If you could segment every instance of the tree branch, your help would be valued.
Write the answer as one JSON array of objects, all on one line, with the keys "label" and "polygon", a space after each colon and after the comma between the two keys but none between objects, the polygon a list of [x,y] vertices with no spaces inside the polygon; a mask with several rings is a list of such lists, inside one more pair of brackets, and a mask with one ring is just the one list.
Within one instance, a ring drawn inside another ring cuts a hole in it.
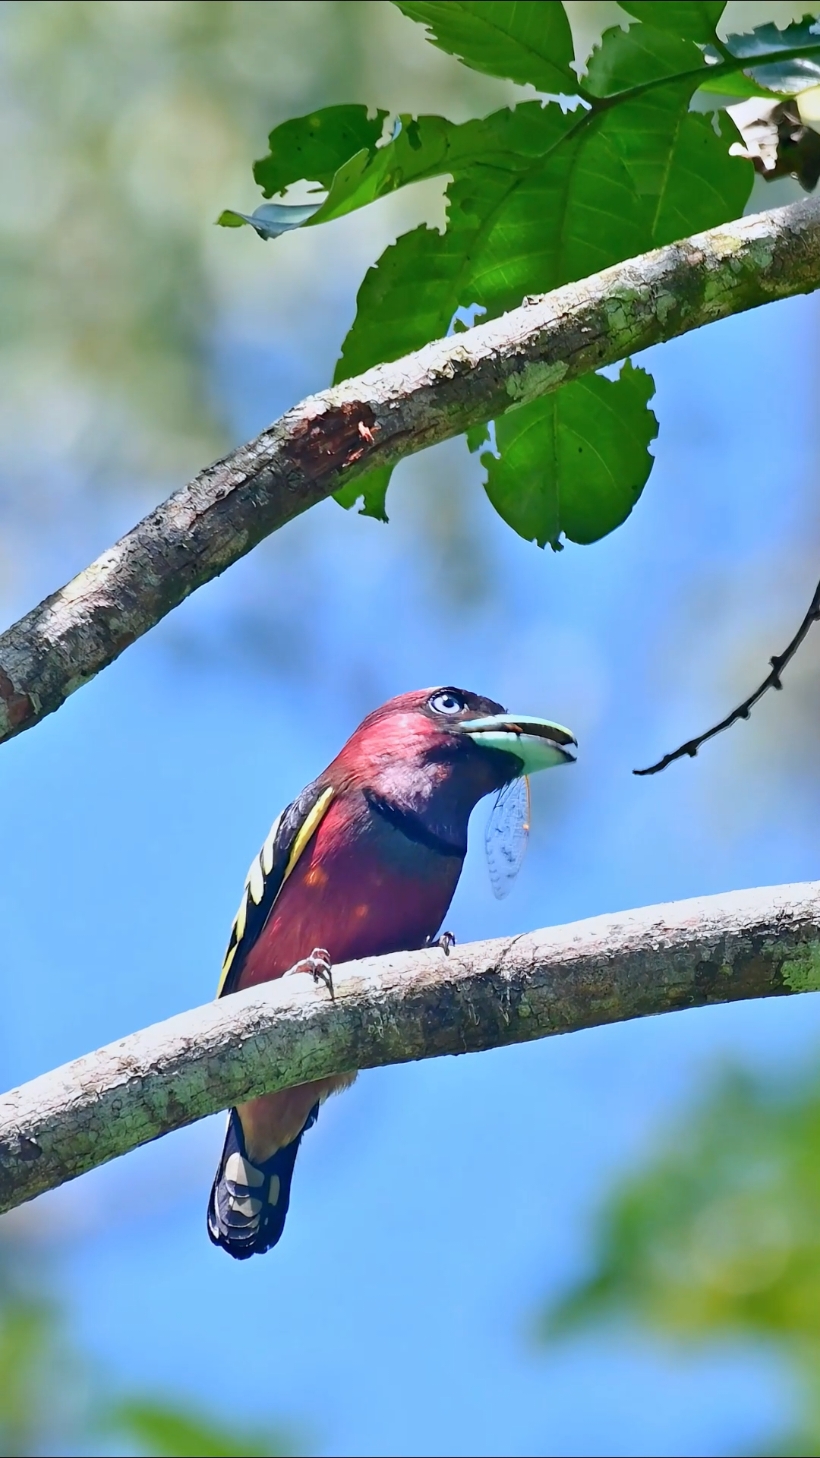
[{"label": "tree branch", "polygon": [[632,770],[636,776],[655,775],[683,756],[695,757],[702,745],[740,720],[748,720],[751,710],[769,689],[781,690],[783,686],[781,676],[784,669],[792,659],[807,635],[813,623],[820,620],[820,583],[818,583],[809,607],[798,629],[783,652],[770,658],[770,672],[753,692],[739,705],[718,723],[666,754],[657,762],[646,768]]},{"label": "tree branch", "polygon": [[183,600],[295,516],[374,466],[393,465],[403,458],[641,349],[764,303],[820,286],[820,200],[810,200],[734,222],[630,261],[526,303],[502,318],[478,326],[304,400],[251,442],[210,467],[157,508],[93,564],[0,636],[0,741],[31,727],[90,679]]},{"label": "tree branch", "polygon": [[820,881],[683,901],[456,948],[448,957],[438,949],[363,960],[334,970],[335,1002],[305,978],[285,979],[227,997],[130,1036],[22,1086],[0,1100],[0,1210],[7,1209],[161,1135],[246,1098],[335,1073],[436,1056],[481,1050],[644,1016],[717,1003],[820,989]]}]

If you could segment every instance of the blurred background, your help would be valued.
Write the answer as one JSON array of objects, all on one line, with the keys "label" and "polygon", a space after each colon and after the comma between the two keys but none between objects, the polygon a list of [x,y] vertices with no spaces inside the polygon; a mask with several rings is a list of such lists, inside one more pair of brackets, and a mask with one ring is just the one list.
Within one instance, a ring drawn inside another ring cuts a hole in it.
[{"label": "blurred background", "polygon": [[[660,429],[652,478],[630,521],[597,546],[545,553],[513,536],[485,500],[480,467],[459,441],[404,463],[391,486],[387,527],[324,502],[195,596],[42,726],[1,749],[2,1078],[7,1086],[211,997],[243,877],[276,812],[329,760],[366,711],[399,690],[449,681],[572,725],[582,749],[573,772],[536,779],[530,856],[508,901],[493,902],[481,851],[481,821],[448,924],[463,941],[663,900],[818,876],[820,632],[749,721],[655,779],[630,774],[723,714],[758,682],[803,615],[820,570],[817,299],[801,297],[650,351]],[[238,1266],[208,1244],[203,1217],[223,1122],[211,1119],[104,1169],[0,1221],[0,1453],[679,1454],[820,1452],[820,999],[807,996],[682,1014],[476,1056],[371,1072],[327,1108],[302,1149],[287,1237],[274,1255]],[[386,2],[226,3],[222,0],[9,0],[0,6],[0,432],[0,608],[8,622],[73,574],[172,489],[330,378],[365,269],[406,226],[441,217],[441,185],[426,183],[331,225],[269,243],[211,226],[222,206],[255,207],[251,168],[274,124],[317,107],[347,100],[466,119],[524,94],[457,65]],[[729,4],[724,30],[802,15],[805,4]],[[618,6],[570,4],[582,56]],[[751,209],[791,200],[791,183],[758,184]]]}]

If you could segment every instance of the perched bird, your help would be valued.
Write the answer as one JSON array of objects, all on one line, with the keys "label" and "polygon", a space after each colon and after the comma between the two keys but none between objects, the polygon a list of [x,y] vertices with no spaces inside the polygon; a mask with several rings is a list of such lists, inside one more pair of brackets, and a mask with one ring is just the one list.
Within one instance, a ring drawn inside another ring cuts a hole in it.
[{"label": "perched bird", "polygon": [[[224,962],[219,997],[297,971],[329,976],[330,963],[431,945],[455,892],[467,848],[468,817],[479,800],[540,769],[573,760],[575,740],[569,731],[544,720],[509,716],[498,703],[451,686],[399,695],[368,715],[327,769],[280,814],[249,871]],[[284,1227],[295,1160],[302,1135],[315,1122],[322,1100],[352,1083],[355,1073],[326,1078],[257,1098],[233,1109],[207,1212],[210,1240],[241,1260],[277,1244]]]}]

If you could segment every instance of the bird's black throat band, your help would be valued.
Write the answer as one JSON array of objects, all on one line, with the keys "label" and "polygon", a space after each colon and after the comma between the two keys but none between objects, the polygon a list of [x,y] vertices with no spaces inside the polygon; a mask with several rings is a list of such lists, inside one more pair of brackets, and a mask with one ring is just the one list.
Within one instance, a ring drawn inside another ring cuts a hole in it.
[{"label": "bird's black throat band", "polygon": [[411,841],[417,843],[438,854],[449,857],[465,858],[467,845],[454,845],[427,828],[419,817],[411,811],[399,807],[370,790],[364,790],[365,797],[370,807],[393,827]]}]

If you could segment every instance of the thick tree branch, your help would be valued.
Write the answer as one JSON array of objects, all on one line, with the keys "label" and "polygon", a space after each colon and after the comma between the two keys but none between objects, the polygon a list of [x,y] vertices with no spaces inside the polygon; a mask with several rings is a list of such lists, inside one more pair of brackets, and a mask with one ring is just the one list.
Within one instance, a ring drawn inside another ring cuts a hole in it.
[{"label": "thick tree branch", "polygon": [[446,957],[439,949],[364,960],[335,970],[336,1001],[299,976],[226,997],[107,1046],[13,1091],[0,1101],[0,1209],[7,1209],[165,1133],[246,1098],[336,1072],[490,1048],[647,1015],[736,1000],[820,989],[820,883],[805,883],[673,903],[457,948]]},{"label": "thick tree branch", "polygon": [[713,321],[820,286],[820,201],[811,200],[738,221],[651,253],[529,302],[505,316],[444,340],[303,401],[254,440],[206,470],[161,505],[86,570],[0,636],[0,741],[36,724],[201,585],[216,576],[277,528],[371,467],[392,463],[625,356]]}]

